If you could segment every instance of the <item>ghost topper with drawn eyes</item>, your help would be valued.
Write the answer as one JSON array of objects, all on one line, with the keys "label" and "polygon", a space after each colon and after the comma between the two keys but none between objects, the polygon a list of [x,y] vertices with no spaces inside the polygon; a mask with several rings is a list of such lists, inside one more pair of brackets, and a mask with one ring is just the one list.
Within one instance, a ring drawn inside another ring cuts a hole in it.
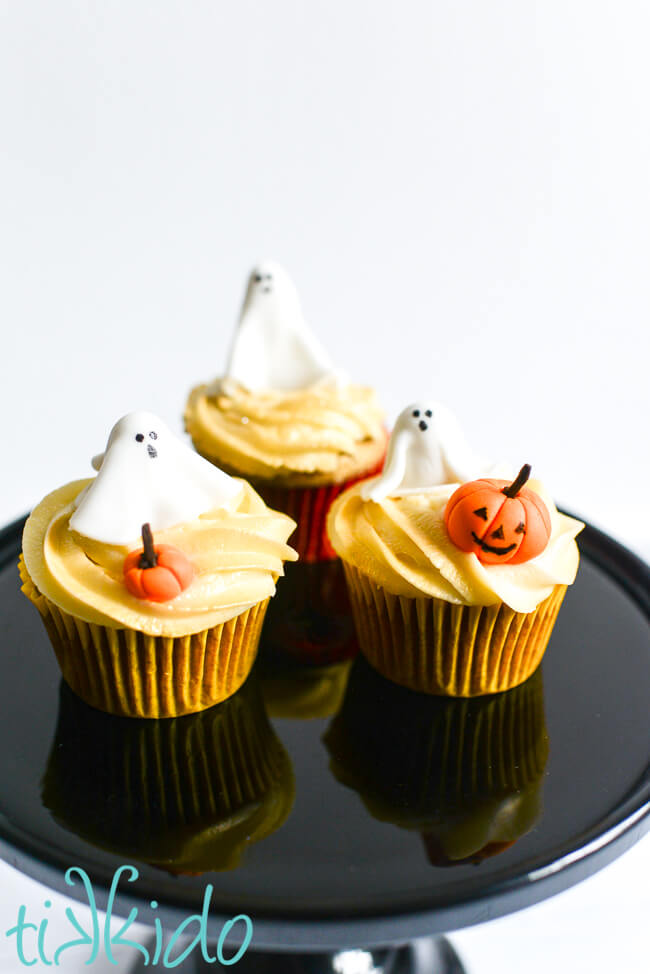
[{"label": "ghost topper with drawn eyes", "polygon": [[159,531],[229,504],[241,493],[241,483],[201,457],[177,438],[159,417],[149,412],[140,411],[127,414],[115,424],[109,436],[105,452],[93,458],[92,463],[99,474],[76,499],[76,508],[70,519],[70,529],[103,543],[120,545],[135,542],[140,536],[142,525],[149,522],[153,531]]},{"label": "ghost topper with drawn eyes", "polygon": [[284,268],[272,261],[263,261],[254,268],[250,275],[224,378],[234,380],[252,392],[299,390],[327,379],[340,381],[342,374],[335,369],[330,357],[312,332],[304,318],[297,290]]},{"label": "ghost topper with drawn eyes", "polygon": [[[151,459],[157,458],[158,452],[156,447],[152,441],[158,440],[158,434],[156,430],[150,430],[146,435],[141,432],[136,433],[134,438],[137,443],[146,443],[146,448],[147,456]],[[104,459],[105,452],[92,457],[91,464],[94,470],[99,471]]]},{"label": "ghost topper with drawn eyes", "polygon": [[478,476],[481,470],[485,471],[486,465],[469,447],[458,422],[451,412],[440,403],[424,400],[410,404],[399,414],[389,441],[386,463],[380,476],[366,482],[361,490],[361,498],[378,502],[388,497],[398,497],[408,494],[421,493],[446,483],[460,483]]},{"label": "ghost topper with drawn eyes", "polygon": [[251,275],[251,286],[256,289],[257,293],[268,294],[273,293],[275,277],[268,267],[254,269]]}]

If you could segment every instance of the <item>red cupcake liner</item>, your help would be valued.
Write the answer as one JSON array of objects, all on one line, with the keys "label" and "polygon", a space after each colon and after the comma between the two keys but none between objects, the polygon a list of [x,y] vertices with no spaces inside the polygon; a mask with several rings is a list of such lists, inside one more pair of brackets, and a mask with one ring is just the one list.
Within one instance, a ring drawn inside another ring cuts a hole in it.
[{"label": "red cupcake liner", "polygon": [[255,488],[268,506],[289,515],[297,524],[297,529],[287,542],[297,551],[301,561],[310,563],[331,560],[339,558],[329,541],[326,529],[327,515],[332,504],[341,493],[354,484],[379,474],[383,468],[385,457],[382,457],[381,463],[359,476],[342,483],[315,487],[285,487],[258,483],[254,483]]},{"label": "red cupcake liner", "polygon": [[320,666],[332,664],[355,656],[359,649],[341,560],[330,559],[312,563],[301,561],[285,565],[285,577],[280,581],[265,620],[260,651],[262,658],[295,662]]}]

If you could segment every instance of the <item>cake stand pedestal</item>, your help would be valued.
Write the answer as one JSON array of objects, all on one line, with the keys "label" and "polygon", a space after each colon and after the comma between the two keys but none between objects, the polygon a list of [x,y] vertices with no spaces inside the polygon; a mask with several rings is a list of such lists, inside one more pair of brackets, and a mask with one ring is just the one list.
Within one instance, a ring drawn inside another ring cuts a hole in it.
[{"label": "cake stand pedestal", "polygon": [[[60,673],[36,610],[20,593],[16,562],[20,548],[21,522],[0,531],[0,854],[14,867],[66,895],[86,901],[82,885],[68,886],[64,875],[70,866],[83,867],[91,880],[98,909],[105,910],[114,872],[127,862],[138,869],[138,880],[118,886],[112,913],[125,917],[135,906],[138,922],[173,932],[189,915],[200,913],[207,885],[212,888],[206,941],[216,944],[226,923],[235,915],[248,914],[255,928],[249,950],[235,966],[243,974],[435,974],[462,971],[462,966],[443,934],[527,907],[586,878],[629,848],[650,827],[650,650],[649,639],[650,575],[646,566],[614,541],[589,526],[581,537],[582,562],[576,583],[569,589],[542,665],[544,732],[548,739],[548,756],[535,787],[535,809],[520,829],[502,801],[497,812],[507,820],[510,842],[500,832],[492,852],[444,862],[431,855],[430,824],[415,829],[407,792],[401,806],[377,808],[363,783],[336,780],[326,745],[336,713],[311,719],[271,718],[274,728],[292,762],[296,786],[294,807],[285,824],[245,850],[237,869],[177,876],[139,857],[81,838],[64,814],[55,816],[42,801],[42,785],[55,738],[60,697]],[[487,820],[472,798],[468,812],[471,835],[485,827]],[[219,969],[219,963],[201,967],[196,950],[179,970]],[[84,803],[84,790],[70,796],[77,819]],[[387,689],[384,714],[394,714]],[[83,766],[92,785],[93,761]],[[473,708],[466,719],[479,727]],[[512,808],[522,808],[513,792]]]},{"label": "cake stand pedestal", "polygon": [[[369,949],[356,948],[325,953],[249,952],[234,966],[239,974],[466,974],[460,959],[447,938],[441,936],[433,938],[421,938],[403,946]],[[191,957],[177,968],[187,974],[204,974],[215,969],[214,965],[197,958]],[[145,974],[152,968],[139,961],[127,974]],[[154,943],[150,941],[150,947],[154,950]]]}]

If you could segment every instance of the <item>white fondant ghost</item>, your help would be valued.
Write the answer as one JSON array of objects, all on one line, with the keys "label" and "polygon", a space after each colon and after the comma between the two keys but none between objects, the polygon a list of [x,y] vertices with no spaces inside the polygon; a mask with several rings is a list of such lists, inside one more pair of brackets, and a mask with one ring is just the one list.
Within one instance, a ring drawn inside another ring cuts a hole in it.
[{"label": "white fondant ghost", "polygon": [[389,441],[386,463],[380,476],[366,482],[361,492],[363,499],[379,501],[387,497],[396,497],[411,493],[420,493],[442,484],[460,483],[474,479],[486,473],[486,465],[474,455],[467,443],[458,422],[451,412],[439,403],[424,401],[411,404],[401,412],[397,419]]},{"label": "white fondant ghost", "polygon": [[275,262],[263,261],[251,272],[239,321],[231,350],[225,377],[234,379],[251,391],[292,390],[304,388],[327,378],[337,379],[338,375],[328,354],[310,330],[303,315],[297,290],[285,270]]},{"label": "white fondant ghost", "polygon": [[201,457],[176,437],[158,416],[148,412],[141,411],[127,414],[115,424],[109,436],[105,453],[93,458],[92,464],[98,471],[97,477],[77,498],[75,511],[70,520],[70,527],[85,536],[109,544],[122,544],[138,541],[143,524],[148,522],[154,532],[195,518],[204,513],[227,505],[242,489],[240,483]]}]

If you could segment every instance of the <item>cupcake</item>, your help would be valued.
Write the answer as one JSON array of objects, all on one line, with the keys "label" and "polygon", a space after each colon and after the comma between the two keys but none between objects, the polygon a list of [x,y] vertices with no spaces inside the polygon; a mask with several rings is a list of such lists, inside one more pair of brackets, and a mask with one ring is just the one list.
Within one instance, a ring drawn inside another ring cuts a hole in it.
[{"label": "cupcake", "polygon": [[192,390],[185,411],[185,424],[198,453],[232,474],[246,477],[270,506],[284,511],[299,525],[292,542],[302,561],[317,562],[335,557],[325,530],[326,514],[334,498],[348,485],[381,469],[387,443],[382,413],[373,389],[351,383],[335,366],[304,320],[296,289],[284,269],[272,262],[263,262],[251,272],[225,375]]},{"label": "cupcake", "polygon": [[343,704],[324,736],[332,771],[339,782],[357,791],[372,817],[420,835],[427,857],[433,866],[476,864],[505,851],[532,828],[541,814],[541,794],[549,747],[545,720],[541,669],[521,686],[502,694],[461,700],[420,694],[398,686],[380,676],[361,658],[353,664]]},{"label": "cupcake", "polygon": [[268,722],[257,681],[253,675],[237,693],[221,704],[197,714],[160,721],[117,718],[88,707],[62,683],[57,726],[42,784],[42,802],[62,827],[129,862],[134,858],[177,875],[236,868],[246,849],[279,829],[290,813],[294,798],[294,779],[290,758]]},{"label": "cupcake", "polygon": [[176,439],[160,418],[140,411],[123,417],[111,431],[105,453],[92,461],[98,472],[94,479],[71,482],[45,497],[26,521],[20,567],[24,593],[39,609],[67,684],[88,704],[109,713],[133,717],[171,717],[200,711],[226,699],[243,684],[255,659],[263,617],[285,562],[297,556],[285,543],[295,525],[286,515],[270,510],[250,485],[219,470]]},{"label": "cupcake", "polygon": [[[540,663],[567,587],[575,580],[579,558],[575,537],[585,525],[560,513],[540,482],[529,479],[530,468],[526,465],[514,481],[485,477],[462,484],[459,474],[472,468],[471,457],[453,435],[446,446],[435,417],[439,407],[415,403],[401,414],[391,440],[385,469],[380,477],[349,489],[334,503],[327,522],[331,542],[343,561],[361,650],[378,671],[398,684],[433,694],[468,697],[506,690],[526,680]],[[443,482],[454,475],[457,482]]]}]

